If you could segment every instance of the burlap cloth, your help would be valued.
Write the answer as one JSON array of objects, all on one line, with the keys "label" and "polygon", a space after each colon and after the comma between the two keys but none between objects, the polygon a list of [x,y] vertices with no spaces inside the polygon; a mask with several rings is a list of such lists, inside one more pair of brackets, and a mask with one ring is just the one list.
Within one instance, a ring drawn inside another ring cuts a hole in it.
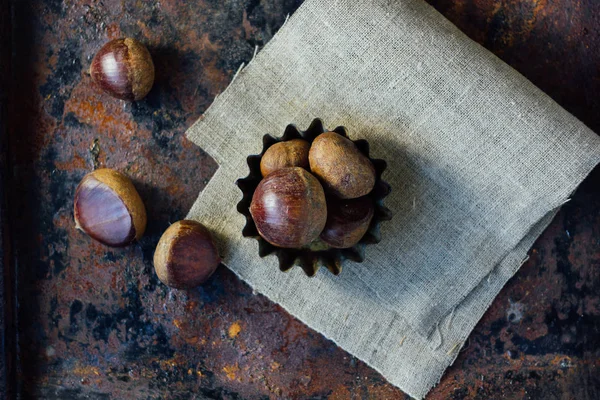
[{"label": "burlap cloth", "polygon": [[[507,280],[517,271],[532,244],[573,191],[600,160],[600,138],[505,63],[468,38],[422,0],[307,0],[188,132],[188,137],[217,160],[220,167],[187,216],[205,224],[219,236],[225,264],[244,280],[317,331],[382,373],[389,381],[414,397],[422,399],[456,357],[466,338]],[[310,280],[298,267],[286,274],[279,271],[276,257],[259,258],[257,241],[241,237],[245,218],[235,210],[242,193],[233,182],[248,174],[246,156],[261,153],[263,134],[281,135],[290,122],[304,130],[318,116],[329,127],[346,126],[351,138],[368,139],[373,157],[385,159],[390,167],[383,177],[393,188],[385,204],[394,214],[393,220],[382,224],[382,243],[368,247],[364,264],[348,262],[338,278],[323,270]]]}]

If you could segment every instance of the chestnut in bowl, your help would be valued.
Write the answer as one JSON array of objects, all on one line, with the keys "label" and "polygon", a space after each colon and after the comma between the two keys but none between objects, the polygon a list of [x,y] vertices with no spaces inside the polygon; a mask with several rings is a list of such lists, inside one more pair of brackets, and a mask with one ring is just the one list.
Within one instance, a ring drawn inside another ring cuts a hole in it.
[{"label": "chestnut in bowl", "polygon": [[261,236],[270,243],[276,246],[284,248],[300,248],[309,244],[317,238],[324,228],[327,218],[327,207],[323,188],[317,179],[304,169],[299,167],[291,167],[277,170],[266,176],[259,184],[254,192],[250,208],[250,213]]},{"label": "chestnut in bowl", "polygon": [[374,214],[375,207],[373,199],[369,196],[365,196],[353,199],[342,199],[331,197],[327,198],[327,206],[328,212],[326,225],[320,235],[321,240],[333,248],[349,248],[357,244],[363,238],[369,227]]},{"label": "chestnut in bowl", "polygon": [[328,191],[342,199],[352,199],[368,195],[375,185],[375,170],[370,160],[363,154],[359,150],[351,140],[335,132],[327,132],[317,136],[310,147],[309,156],[309,163],[311,172],[318,177]]},{"label": "chestnut in bowl", "polygon": [[[263,138],[263,150],[261,154],[248,156],[249,175],[244,178],[238,179],[236,183],[244,195],[236,209],[246,217],[246,224],[242,231],[242,236],[257,240],[259,245],[259,256],[263,257],[273,255],[278,258],[280,271],[288,271],[296,265],[303,269],[307,276],[314,276],[320,267],[325,267],[335,275],[341,273],[342,263],[347,260],[361,263],[364,259],[365,248],[380,241],[380,223],[391,219],[391,213],[383,204],[383,200],[390,192],[390,186],[380,178],[387,165],[385,161],[369,158],[369,143],[364,140],[351,141],[361,155],[368,159],[374,170],[374,181],[372,189],[366,195],[352,201],[341,199],[336,201],[351,203],[345,210],[352,218],[343,217],[343,225],[337,220],[338,212],[344,213],[344,210],[332,210],[333,200],[326,198],[328,209],[327,214],[333,217],[328,219],[320,237],[302,246],[287,247],[269,239],[261,225],[261,221],[252,209],[253,198],[259,191],[263,177],[261,170],[261,161],[270,149],[278,144],[300,139],[312,144],[319,135],[329,132],[347,139],[346,129],[340,126],[332,130],[325,129],[320,119],[315,119],[304,132],[293,125],[288,125],[282,137],[277,138],[267,134]],[[328,196],[333,197],[332,190]],[[270,179],[268,174],[264,180]],[[312,172],[307,175],[314,176]]]},{"label": "chestnut in bowl", "polygon": [[288,167],[300,167],[309,170],[309,154],[310,144],[306,141],[302,139],[291,139],[293,140],[277,143],[270,147],[261,158],[260,169],[263,176],[264,177],[277,170]]}]

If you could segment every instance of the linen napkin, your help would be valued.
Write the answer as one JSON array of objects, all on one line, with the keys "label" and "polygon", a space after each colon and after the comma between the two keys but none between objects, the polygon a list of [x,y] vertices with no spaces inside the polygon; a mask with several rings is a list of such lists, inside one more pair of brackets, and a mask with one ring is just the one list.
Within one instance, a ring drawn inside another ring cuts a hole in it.
[{"label": "linen napkin", "polygon": [[[505,63],[468,38],[423,0],[307,0],[247,67],[240,70],[232,84],[188,132],[188,137],[215,158],[220,167],[187,216],[206,224],[220,239],[225,264],[244,280],[317,331],[382,373],[389,381],[417,399],[424,397],[454,360],[467,337],[504,284],[522,264],[528,250],[572,192],[600,160],[600,138]],[[241,237],[245,219],[235,208],[242,195],[234,181],[248,174],[246,156],[261,153],[263,134],[281,135],[290,122],[305,130],[314,118],[321,118],[327,128],[345,125],[351,138],[369,140],[372,157],[386,160],[389,167],[383,177],[393,188],[384,203],[394,214],[392,221],[382,223],[380,244],[367,247],[364,263],[346,263],[340,277],[321,269],[315,278],[307,278],[298,267],[285,274],[279,271],[276,257],[259,258],[257,240]]]}]

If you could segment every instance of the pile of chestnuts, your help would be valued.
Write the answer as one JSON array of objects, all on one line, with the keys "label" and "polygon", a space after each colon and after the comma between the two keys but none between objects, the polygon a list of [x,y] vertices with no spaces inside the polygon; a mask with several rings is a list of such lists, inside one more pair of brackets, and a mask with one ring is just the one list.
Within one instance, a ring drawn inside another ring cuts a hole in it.
[{"label": "pile of chestnuts", "polygon": [[308,248],[317,241],[321,241],[331,248],[343,249],[355,246],[365,235],[373,218],[375,208],[374,201],[370,195],[376,183],[376,172],[372,163],[355,145],[351,140],[335,132],[325,132],[317,136],[311,144],[302,138],[279,142],[267,149],[260,160],[260,170],[263,178],[255,189],[250,205],[250,214],[261,237],[272,245],[283,248]]},{"label": "pile of chestnuts", "polygon": [[[112,169],[97,169],[84,177],[76,189],[74,204],[74,216],[76,227],[104,245],[115,247],[126,246],[141,238],[146,228],[147,218],[145,206],[133,183],[126,175]],[[154,267],[159,279],[168,286],[179,289],[189,289],[204,283],[214,272],[221,261],[214,241],[208,229],[196,221],[184,220],[172,224],[164,233],[158,243],[154,256]],[[149,52],[143,44],[132,38],[114,39],[104,45],[94,57],[90,67],[90,75],[95,84],[106,93],[118,99],[136,101],[146,96],[153,86],[155,75],[153,62]]]}]

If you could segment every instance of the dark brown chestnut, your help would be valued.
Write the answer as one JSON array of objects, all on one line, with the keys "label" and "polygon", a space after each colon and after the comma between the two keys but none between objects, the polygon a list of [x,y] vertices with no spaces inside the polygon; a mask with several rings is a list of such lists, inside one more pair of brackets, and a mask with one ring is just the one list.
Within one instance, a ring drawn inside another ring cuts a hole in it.
[{"label": "dark brown chestnut", "polygon": [[276,246],[286,248],[299,248],[307,245],[317,238],[324,227],[327,219],[327,208],[323,188],[317,179],[301,167],[292,167],[278,170],[268,175],[259,184],[254,192],[250,207],[250,212],[259,233],[266,241]]},{"label": "dark brown chestnut", "polygon": [[285,141],[277,143],[268,148],[261,159],[260,166],[261,173],[263,177],[277,170],[288,167],[299,167],[309,170],[309,164],[308,155],[310,147],[310,144],[306,141],[302,139],[292,139],[294,140]]},{"label": "dark brown chestnut", "polygon": [[221,261],[210,231],[200,223],[190,220],[182,220],[171,225],[164,233],[158,243],[154,256],[154,266],[158,277],[164,284],[177,289],[191,289],[205,282],[214,272]]},{"label": "dark brown chestnut", "polygon": [[106,43],[93,58],[90,69],[90,74],[94,82],[104,91],[114,97],[119,99],[133,101],[139,100],[146,96],[153,86],[155,75],[154,65],[149,52],[143,44],[132,38],[119,38]]},{"label": "dark brown chestnut", "polygon": [[311,171],[322,183],[326,190],[339,198],[346,199],[357,198],[369,194],[374,187],[376,178],[374,166],[368,158],[360,152],[352,141],[334,132],[326,132],[316,137],[311,146],[309,153],[309,160]]},{"label": "dark brown chestnut", "polygon": [[106,245],[117,247],[124,246],[141,237],[145,231],[147,219],[144,205],[137,191],[129,178],[120,172],[110,169],[98,169],[86,175],[82,180],[76,190],[74,204],[74,216],[77,228],[82,230],[94,239]]},{"label": "dark brown chestnut", "polygon": [[343,200],[334,198],[327,198],[327,203],[328,213],[326,226],[320,235],[321,239],[330,246],[334,248],[348,248],[357,244],[365,234],[370,224],[374,214],[374,206],[373,199],[368,196],[364,196],[356,199],[347,199]]}]

